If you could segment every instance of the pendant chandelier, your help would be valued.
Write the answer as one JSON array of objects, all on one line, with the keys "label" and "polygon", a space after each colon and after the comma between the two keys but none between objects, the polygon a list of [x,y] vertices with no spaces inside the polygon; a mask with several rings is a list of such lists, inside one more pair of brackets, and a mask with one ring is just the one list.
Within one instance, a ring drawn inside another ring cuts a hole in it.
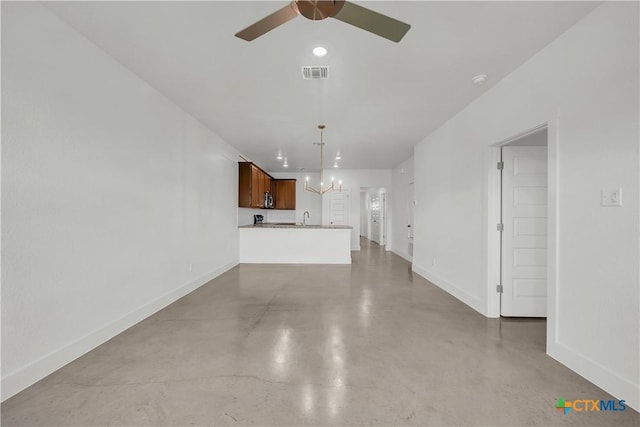
[{"label": "pendant chandelier", "polygon": [[[320,143],[312,143],[320,146],[320,184],[319,189],[314,188],[309,185],[309,177],[307,176],[305,181],[304,190],[315,193],[321,195],[336,190],[333,176],[331,179],[331,183],[329,187],[324,188],[324,178],[323,155],[323,148],[324,144],[323,136],[323,132],[326,126],[322,124],[318,125],[318,127],[320,130]],[[342,182],[341,179],[338,183],[338,191],[342,192]]]}]

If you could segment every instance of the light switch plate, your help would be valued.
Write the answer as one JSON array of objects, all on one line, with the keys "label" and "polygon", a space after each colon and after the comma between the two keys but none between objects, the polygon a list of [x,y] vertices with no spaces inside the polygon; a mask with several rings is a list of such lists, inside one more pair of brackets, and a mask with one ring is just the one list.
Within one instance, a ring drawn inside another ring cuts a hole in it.
[{"label": "light switch plate", "polygon": [[601,207],[617,207],[622,206],[622,188],[616,189],[601,189]]}]

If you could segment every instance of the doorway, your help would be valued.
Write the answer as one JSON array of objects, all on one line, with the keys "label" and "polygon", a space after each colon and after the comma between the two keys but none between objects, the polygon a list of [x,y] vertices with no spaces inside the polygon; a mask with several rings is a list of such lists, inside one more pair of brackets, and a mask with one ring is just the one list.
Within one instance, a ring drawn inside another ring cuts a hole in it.
[{"label": "doorway", "polygon": [[362,187],[361,190],[363,197],[361,204],[366,211],[361,211],[361,235],[366,238],[376,243],[381,246],[385,247],[387,243],[387,196],[385,188],[371,187]]},{"label": "doorway", "polygon": [[414,182],[410,182],[408,187],[407,202],[407,229],[408,249],[407,253],[412,262],[413,257],[414,235]]},{"label": "doorway", "polygon": [[361,189],[360,192],[360,237],[364,237],[368,239],[369,237],[369,229],[368,225],[369,212],[370,210],[368,205],[369,201],[367,192]]},{"label": "doorway", "polygon": [[381,211],[381,199],[380,195],[371,195],[370,225],[371,223],[371,240],[381,245],[382,236],[381,227],[382,222]]},{"label": "doorway", "polygon": [[498,228],[501,234],[500,255],[500,315],[510,317],[547,317],[547,299],[548,179],[547,127],[508,142],[500,147],[500,156],[499,168],[501,177],[500,198],[500,211],[501,219]]}]

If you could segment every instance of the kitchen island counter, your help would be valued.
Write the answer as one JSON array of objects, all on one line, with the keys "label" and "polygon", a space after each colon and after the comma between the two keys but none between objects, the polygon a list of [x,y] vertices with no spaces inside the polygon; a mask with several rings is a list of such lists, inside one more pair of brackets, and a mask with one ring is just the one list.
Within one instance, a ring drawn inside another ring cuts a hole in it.
[{"label": "kitchen island counter", "polygon": [[240,263],[268,263],[325,264],[351,264],[351,226],[319,225],[305,225],[289,223],[264,223],[239,226],[240,242]]},{"label": "kitchen island counter", "polygon": [[264,223],[260,224],[254,224],[239,226],[239,228],[277,228],[283,228],[306,229],[352,229],[352,226],[332,225],[316,225],[310,224],[306,225],[291,223]]}]

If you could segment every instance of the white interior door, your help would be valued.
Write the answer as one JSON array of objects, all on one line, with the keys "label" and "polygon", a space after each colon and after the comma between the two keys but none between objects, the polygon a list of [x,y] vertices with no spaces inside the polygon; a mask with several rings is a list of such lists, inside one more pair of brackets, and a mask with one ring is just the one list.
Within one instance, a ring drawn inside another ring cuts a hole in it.
[{"label": "white interior door", "polygon": [[344,190],[340,192],[333,192],[329,194],[331,195],[330,202],[330,225],[349,225],[349,216],[350,212],[349,207],[349,193]]},{"label": "white interior door", "polygon": [[414,208],[414,204],[413,200],[414,196],[414,184],[410,183],[408,187],[407,202],[407,210],[408,250],[408,254],[411,258],[413,255],[413,236]]},{"label": "white interior door", "polygon": [[380,205],[380,225],[379,223],[380,235],[379,244],[383,246],[386,245],[387,238],[386,215],[386,193],[382,193],[379,195]]},{"label": "white interior door", "polygon": [[372,240],[380,245],[381,233],[380,234],[381,215],[380,196],[376,194],[371,196],[371,233],[371,240]]},{"label": "white interior door", "polygon": [[502,174],[502,220],[504,229],[502,235],[502,278],[503,292],[501,298],[501,314],[505,316],[546,317],[547,281],[547,147],[507,147],[502,147],[502,159],[504,163]]}]

